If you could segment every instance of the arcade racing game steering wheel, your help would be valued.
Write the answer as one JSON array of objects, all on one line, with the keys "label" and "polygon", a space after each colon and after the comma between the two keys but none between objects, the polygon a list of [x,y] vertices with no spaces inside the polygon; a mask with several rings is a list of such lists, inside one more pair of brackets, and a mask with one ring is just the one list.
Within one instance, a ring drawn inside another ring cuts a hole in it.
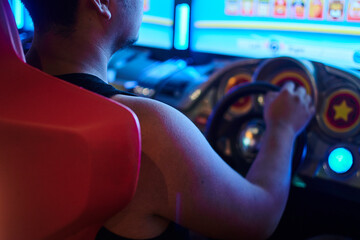
[{"label": "arcade racing game steering wheel", "polygon": [[[223,98],[215,108],[209,119],[206,136],[210,144],[219,155],[234,169],[241,174],[245,175],[255,158],[260,148],[261,142],[261,138],[266,129],[265,123],[263,119],[263,95],[270,91],[280,91],[279,87],[271,84],[259,82],[257,83],[250,83],[239,85]],[[253,107],[246,113],[229,121],[223,121],[228,110],[235,104],[244,104],[248,101],[253,101]],[[295,144],[295,148],[293,152],[293,174],[301,161],[305,147],[306,133],[302,132],[298,137]],[[229,139],[230,144],[233,154],[229,157],[222,151],[225,149],[220,146],[222,141],[224,143],[225,139]]]}]

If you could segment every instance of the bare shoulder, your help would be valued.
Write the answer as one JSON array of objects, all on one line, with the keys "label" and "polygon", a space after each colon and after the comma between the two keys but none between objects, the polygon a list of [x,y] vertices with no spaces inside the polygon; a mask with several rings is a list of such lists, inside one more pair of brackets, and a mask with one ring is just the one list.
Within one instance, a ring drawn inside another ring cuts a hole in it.
[{"label": "bare shoulder", "polygon": [[[147,144],[147,140],[151,140],[151,145],[155,144],[154,140],[161,141],[157,143],[157,148],[162,148],[179,141],[179,134],[183,136],[198,136],[203,138],[202,134],[192,122],[183,114],[181,112],[170,106],[155,100],[138,97],[132,97],[120,95],[116,95],[111,99],[123,104],[133,110],[138,117],[140,122],[141,130],[143,139],[143,143]],[[156,151],[154,149],[150,151]],[[144,145],[145,148],[147,145]]]},{"label": "bare shoulder", "polygon": [[[140,97],[135,97],[123,95],[115,95],[112,99],[127,106],[137,114],[140,120],[144,119],[149,120],[159,120],[163,119],[165,120],[171,118],[174,114],[176,118],[180,116],[185,117],[184,115],[174,108],[168,105],[158,101],[146,98]],[[186,119],[181,119],[184,120]]]}]

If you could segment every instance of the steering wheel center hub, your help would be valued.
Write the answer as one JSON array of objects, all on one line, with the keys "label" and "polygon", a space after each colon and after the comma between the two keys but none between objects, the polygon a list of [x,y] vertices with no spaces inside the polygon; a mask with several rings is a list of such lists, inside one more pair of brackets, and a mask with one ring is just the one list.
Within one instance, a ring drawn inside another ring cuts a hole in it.
[{"label": "steering wheel center hub", "polygon": [[245,126],[240,132],[238,138],[238,147],[240,150],[242,155],[245,157],[247,162],[252,163],[253,161],[260,149],[262,137],[265,131],[265,124],[263,120],[257,119],[255,119],[245,124]]}]

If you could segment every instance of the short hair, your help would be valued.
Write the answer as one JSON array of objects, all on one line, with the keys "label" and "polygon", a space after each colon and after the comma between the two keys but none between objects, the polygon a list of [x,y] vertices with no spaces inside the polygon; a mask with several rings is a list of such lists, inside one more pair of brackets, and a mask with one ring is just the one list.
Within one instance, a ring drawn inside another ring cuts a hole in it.
[{"label": "short hair", "polygon": [[21,0],[29,12],[32,19],[34,23],[35,29],[41,33],[47,32],[53,27],[61,27],[69,30],[73,27],[76,22],[77,8],[78,10],[79,0]]}]

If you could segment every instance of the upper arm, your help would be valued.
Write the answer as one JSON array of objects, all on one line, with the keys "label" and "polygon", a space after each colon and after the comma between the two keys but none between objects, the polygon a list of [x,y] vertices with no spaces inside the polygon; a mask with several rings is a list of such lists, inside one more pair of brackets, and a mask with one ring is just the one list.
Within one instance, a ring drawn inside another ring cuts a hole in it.
[{"label": "upper arm", "polygon": [[[141,103],[136,102],[130,103],[131,107],[139,117],[142,135],[142,147],[144,154],[150,157],[163,176],[166,191],[160,191],[167,195],[154,202],[154,214],[178,223],[188,228],[213,238],[236,238],[257,233],[262,223],[268,216],[262,216],[267,207],[261,204],[266,197],[266,193],[239,175],[224,162],[211,147],[203,135],[191,121],[178,111],[166,105],[156,102],[145,100]],[[163,198],[167,201],[157,201]]]}]

